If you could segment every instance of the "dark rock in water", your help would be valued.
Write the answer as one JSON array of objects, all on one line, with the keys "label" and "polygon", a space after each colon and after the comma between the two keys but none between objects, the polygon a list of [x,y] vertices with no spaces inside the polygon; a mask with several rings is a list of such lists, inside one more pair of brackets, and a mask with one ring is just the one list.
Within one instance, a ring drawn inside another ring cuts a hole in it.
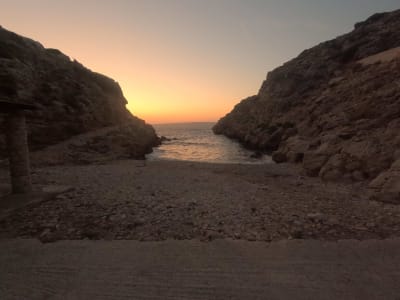
[{"label": "dark rock in water", "polygon": [[160,142],[165,142],[173,140],[164,136],[161,136],[160,138]]},{"label": "dark rock in water", "polygon": [[357,24],[354,31],[304,51],[296,58],[269,73],[257,95],[247,98],[238,104],[214,126],[213,131],[238,140],[250,148],[273,152],[274,161],[281,162],[302,163],[307,173],[312,176],[319,176],[327,180],[370,180],[389,170],[390,166],[398,159],[398,150],[400,146],[400,106],[398,100],[400,96],[400,28],[400,9],[392,12],[374,15],[364,22]]},{"label": "dark rock in water", "polygon": [[[60,142],[75,136],[104,128],[121,125],[124,129],[120,134],[115,131],[113,144],[109,140],[102,145],[101,138],[89,147],[95,147],[98,152],[109,153],[126,145],[129,149],[136,143],[136,148],[132,153],[132,157],[142,156],[151,149],[151,146],[158,143],[158,139],[153,128],[131,114],[125,107],[127,102],[118,83],[104,75],[90,71],[77,61],[72,60],[57,49],[46,49],[39,43],[6,30],[0,27],[0,98],[13,102],[22,102],[35,105],[37,110],[27,113],[27,121],[29,132],[29,145],[31,150],[37,150]],[[5,143],[2,136],[0,136],[0,157],[5,155]],[[135,133],[132,137],[129,133]]]}]

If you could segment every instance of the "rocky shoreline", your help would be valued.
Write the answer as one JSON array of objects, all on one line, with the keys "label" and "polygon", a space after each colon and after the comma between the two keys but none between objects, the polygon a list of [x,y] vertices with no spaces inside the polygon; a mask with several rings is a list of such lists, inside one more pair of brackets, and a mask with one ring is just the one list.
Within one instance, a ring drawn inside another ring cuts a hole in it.
[{"label": "rocky shoreline", "polygon": [[[72,190],[51,200],[25,206],[0,219],[0,238],[37,238],[44,242],[74,239],[128,239],[146,241],[156,241],[170,239],[196,239],[204,241],[225,238],[253,241],[273,241],[285,239],[315,239],[320,240],[363,239],[380,239],[400,236],[400,207],[369,200],[364,194],[365,184],[335,184],[308,177],[298,168],[286,164],[248,165],[215,164],[169,161],[130,161],[109,162],[105,164],[70,166],[58,166],[35,168],[33,178],[35,186],[48,185],[70,185]],[[1,169],[0,178],[2,182],[7,182],[7,173]]]},{"label": "rocky shoreline", "polygon": [[400,10],[387,13],[375,14],[363,22],[356,24],[353,31],[304,51],[296,58],[269,73],[257,94],[242,101],[215,125],[214,132],[239,140],[246,146],[270,153],[277,163],[288,162],[301,165],[308,176],[317,176],[330,181],[371,182],[369,193],[373,199],[394,203],[400,203],[400,154],[398,150],[400,146],[400,107],[399,103],[400,87],[399,79],[400,73]]}]

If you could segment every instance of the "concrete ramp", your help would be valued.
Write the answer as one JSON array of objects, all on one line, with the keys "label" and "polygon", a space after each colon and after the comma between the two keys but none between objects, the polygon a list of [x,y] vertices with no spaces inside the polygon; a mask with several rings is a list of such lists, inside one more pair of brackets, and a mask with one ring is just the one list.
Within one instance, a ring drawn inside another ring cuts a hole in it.
[{"label": "concrete ramp", "polygon": [[344,241],[336,243],[312,241],[287,241],[275,243],[249,242],[222,240],[206,243],[195,241],[139,242],[137,241],[66,241],[49,244],[42,244],[35,240],[4,240],[0,242],[0,299],[72,299],[236,299],[400,299],[400,239],[380,241]]}]

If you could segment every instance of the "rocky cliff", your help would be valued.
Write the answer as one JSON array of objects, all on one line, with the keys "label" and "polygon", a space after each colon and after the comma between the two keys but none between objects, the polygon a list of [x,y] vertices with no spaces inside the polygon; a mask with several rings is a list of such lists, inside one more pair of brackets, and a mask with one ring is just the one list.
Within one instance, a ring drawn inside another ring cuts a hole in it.
[{"label": "rocky cliff", "polygon": [[284,162],[301,163],[309,176],[319,176],[327,180],[350,180],[355,181],[372,180],[371,185],[375,197],[391,201],[400,202],[400,175],[398,171],[400,155],[400,10],[392,12],[376,14],[365,21],[357,24],[352,32],[302,52],[298,57],[286,63],[268,74],[257,95],[245,99],[215,125],[213,132],[237,139],[249,147],[272,153],[275,162]]},{"label": "rocky cliff", "polygon": [[[117,82],[103,75],[91,71],[76,61],[71,59],[58,50],[45,48],[39,43],[6,30],[0,27],[0,100],[28,103],[36,106],[37,110],[27,113],[27,120],[29,133],[28,137],[31,150],[37,150],[70,138],[77,135],[113,126],[113,130],[107,130],[107,136],[97,136],[95,144],[89,140],[81,145],[81,151],[91,150],[92,154],[119,151],[121,158],[126,157],[141,158],[158,142],[154,129],[143,121],[131,115],[125,106],[127,102]],[[5,153],[5,141],[0,139],[0,155]]]}]

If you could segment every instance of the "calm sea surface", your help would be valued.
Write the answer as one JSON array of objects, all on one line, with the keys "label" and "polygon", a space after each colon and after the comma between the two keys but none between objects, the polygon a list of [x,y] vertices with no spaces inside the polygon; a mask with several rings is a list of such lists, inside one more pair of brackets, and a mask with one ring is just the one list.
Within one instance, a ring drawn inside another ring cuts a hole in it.
[{"label": "calm sea surface", "polygon": [[171,141],[166,141],[159,147],[154,149],[152,154],[147,155],[148,160],[177,160],[222,163],[233,163],[260,164],[271,163],[270,156],[264,156],[261,158],[251,158],[253,152],[243,148],[240,144],[225,137],[220,135],[214,135],[211,129],[214,123],[181,123],[179,124],[173,124],[153,125],[158,135],[168,137]]}]

